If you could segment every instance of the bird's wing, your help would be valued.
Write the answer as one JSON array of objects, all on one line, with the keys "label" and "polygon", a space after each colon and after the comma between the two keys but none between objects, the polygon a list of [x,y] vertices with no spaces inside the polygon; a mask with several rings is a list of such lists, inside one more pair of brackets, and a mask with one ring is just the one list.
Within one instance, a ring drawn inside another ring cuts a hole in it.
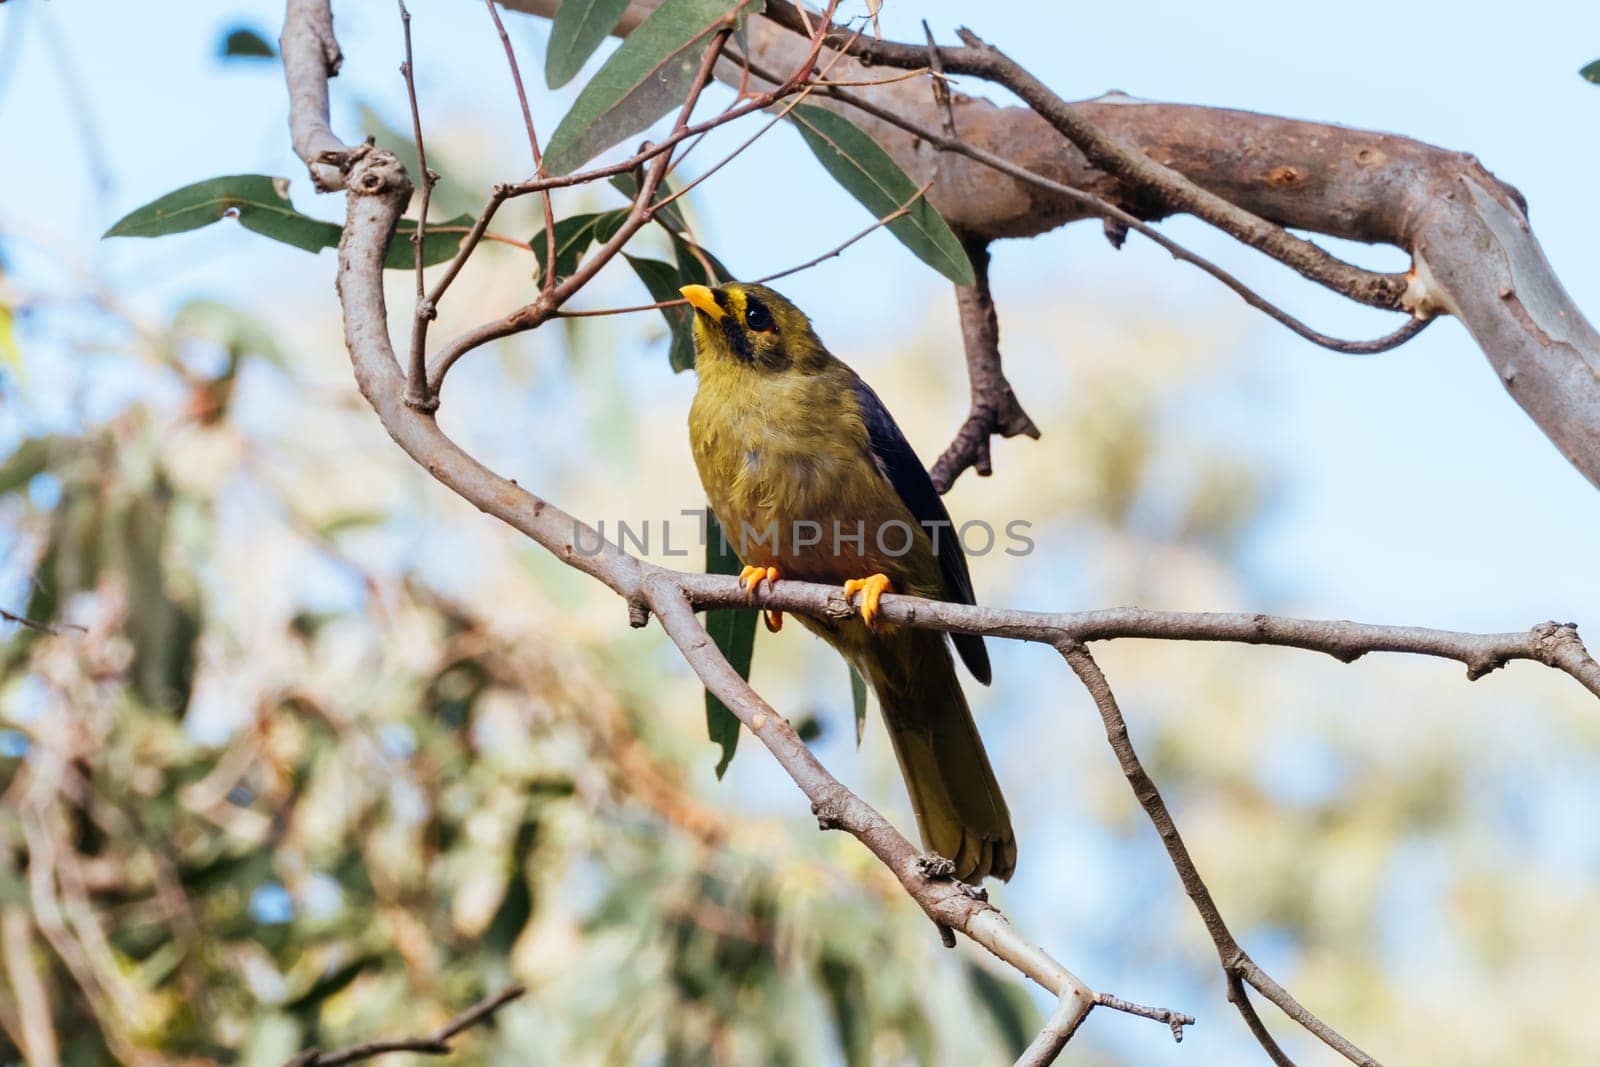
[{"label": "bird's wing", "polygon": [[[868,430],[871,450],[877,465],[917,521],[935,541],[935,549],[948,600],[974,605],[975,597],[967,562],[949,515],[925,468],[891,415],[871,387],[857,377],[855,387],[863,419]],[[964,663],[981,684],[990,684],[992,672],[983,638],[979,635],[951,634],[951,638]]]}]

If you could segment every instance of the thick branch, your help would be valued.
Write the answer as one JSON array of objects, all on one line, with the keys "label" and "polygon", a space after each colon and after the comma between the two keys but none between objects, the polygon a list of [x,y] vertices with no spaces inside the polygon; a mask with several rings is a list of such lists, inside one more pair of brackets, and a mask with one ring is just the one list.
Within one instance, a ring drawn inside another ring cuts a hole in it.
[{"label": "thick branch", "polygon": [[321,191],[334,191],[344,186],[341,166],[349,150],[329,126],[328,80],[340,70],[343,58],[333,31],[331,8],[325,0],[287,0],[284,26],[279,42],[290,99],[290,126],[294,151],[307,165],[314,183]]},{"label": "thick branch", "polygon": [[[1397,136],[1233,110],[1147,102],[1116,95],[1069,105],[1093,130],[1174,172],[1233,206],[1275,226],[1397,246],[1412,255],[1414,266],[1402,306],[1421,315],[1445,311],[1460,317],[1510,393],[1557,447],[1593,483],[1600,487],[1600,338],[1553,273],[1529,227],[1522,198],[1470,156]],[[938,178],[929,201],[965,233],[988,237],[1029,237],[1092,214],[1083,204],[934,146],[887,122],[818,95],[813,102],[844,110],[919,182]],[[952,94],[956,123],[964,141],[1066,186],[1094,194],[1144,219],[1154,219],[1187,208],[1130,185],[1096,166],[1048,121],[1030,108],[1001,107],[967,94]],[[942,127],[940,109],[917,80],[859,88],[853,92],[930,130]],[[754,19],[748,27],[752,58],[771,69],[786,70],[806,41],[768,19]],[[635,0],[617,27],[624,36],[655,6],[655,0]],[[558,0],[503,0],[505,6],[544,16],[552,15]],[[862,80],[871,70],[847,58],[833,70],[836,81]],[[909,63],[926,64],[926,46],[906,45]],[[735,84],[741,72],[726,65],[717,76]],[[886,49],[888,42],[857,46]]]}]

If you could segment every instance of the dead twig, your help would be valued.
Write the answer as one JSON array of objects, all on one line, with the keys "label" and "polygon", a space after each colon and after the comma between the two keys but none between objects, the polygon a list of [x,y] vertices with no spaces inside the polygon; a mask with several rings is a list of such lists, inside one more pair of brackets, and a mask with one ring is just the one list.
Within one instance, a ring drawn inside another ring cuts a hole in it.
[{"label": "dead twig", "polygon": [[480,1001],[429,1034],[397,1039],[381,1039],[367,1042],[334,1052],[323,1052],[314,1048],[304,1050],[286,1062],[285,1067],[339,1067],[395,1052],[410,1052],[427,1055],[445,1055],[452,1051],[451,1041],[463,1031],[490,1020],[501,1008],[524,995],[525,987],[514,985]]}]

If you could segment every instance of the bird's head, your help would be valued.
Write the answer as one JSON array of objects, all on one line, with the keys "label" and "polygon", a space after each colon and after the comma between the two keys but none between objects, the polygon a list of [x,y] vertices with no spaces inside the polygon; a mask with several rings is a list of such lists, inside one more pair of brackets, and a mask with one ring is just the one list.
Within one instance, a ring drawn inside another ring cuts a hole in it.
[{"label": "bird's head", "polygon": [[722,361],[777,373],[793,370],[804,372],[819,369],[828,358],[806,315],[783,296],[763,285],[732,283],[713,288],[697,284],[685,285],[679,290],[694,310],[694,332],[697,366]]}]

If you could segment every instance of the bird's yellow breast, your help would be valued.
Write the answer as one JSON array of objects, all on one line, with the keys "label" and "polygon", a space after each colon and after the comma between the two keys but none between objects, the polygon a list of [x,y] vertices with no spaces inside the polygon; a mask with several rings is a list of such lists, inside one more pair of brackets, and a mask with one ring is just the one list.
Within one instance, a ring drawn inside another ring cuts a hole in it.
[{"label": "bird's yellow breast", "polygon": [[[887,524],[899,522],[916,531],[915,520],[874,461],[852,374],[840,363],[814,374],[771,374],[727,360],[701,366],[699,387],[689,415],[691,444],[698,470],[713,509],[741,560],[747,564],[778,567],[785,577],[831,583],[884,571],[905,591],[927,583],[920,552],[896,556],[880,551],[878,532]],[[894,548],[899,528],[890,529],[889,547]]]}]

